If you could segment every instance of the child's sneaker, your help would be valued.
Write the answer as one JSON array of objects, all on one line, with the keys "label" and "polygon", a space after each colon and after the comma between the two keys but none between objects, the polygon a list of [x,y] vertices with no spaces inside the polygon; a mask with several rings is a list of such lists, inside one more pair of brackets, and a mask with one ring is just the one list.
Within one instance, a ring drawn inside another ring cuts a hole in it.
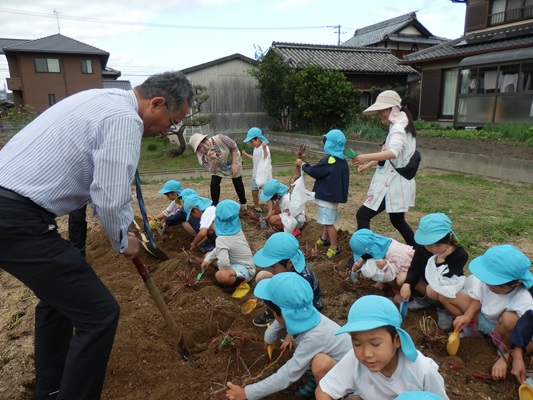
[{"label": "child's sneaker", "polygon": [[205,254],[214,250],[215,246],[210,240],[207,240],[199,246],[199,251],[204,254]]},{"label": "child's sneaker", "polygon": [[477,338],[482,336],[478,329],[477,324],[472,324],[472,323],[462,329],[458,334],[458,338],[473,337]]},{"label": "child's sneaker", "polygon": [[300,235],[301,231],[300,229],[296,228],[295,228],[292,233],[293,236],[296,237]]},{"label": "child's sneaker", "polygon": [[268,308],[264,313],[255,317],[252,322],[255,326],[262,327],[267,327],[270,323],[274,322],[275,319],[272,313]]},{"label": "child's sneaker", "polygon": [[319,237],[319,238],[316,242],[317,245],[328,246],[330,245],[330,243],[329,239],[324,239],[321,237]]},{"label": "child's sneaker", "polygon": [[249,284],[245,281],[242,282],[242,283],[238,285],[232,295],[233,298],[241,298],[245,296],[249,293],[250,289],[250,288]]},{"label": "child's sneaker", "polygon": [[326,255],[328,259],[331,259],[337,255],[341,253],[341,250],[338,246],[336,249],[328,248]]},{"label": "child's sneaker", "polygon": [[433,305],[432,304],[430,300],[427,296],[422,296],[424,297],[413,297],[411,302],[409,302],[408,309],[414,311],[422,310],[425,309],[429,308]]},{"label": "child's sneaker", "polygon": [[437,324],[440,329],[446,331],[450,330],[452,328],[453,320],[452,316],[445,309],[441,307],[437,307]]}]

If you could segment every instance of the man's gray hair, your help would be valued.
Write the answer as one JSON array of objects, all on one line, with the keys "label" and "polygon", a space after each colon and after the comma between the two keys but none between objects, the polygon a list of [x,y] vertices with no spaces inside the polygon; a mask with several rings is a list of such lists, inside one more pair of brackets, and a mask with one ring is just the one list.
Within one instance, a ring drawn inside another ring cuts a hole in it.
[{"label": "man's gray hair", "polygon": [[135,87],[142,99],[150,99],[156,97],[165,97],[168,109],[172,112],[176,112],[180,110],[184,103],[188,102],[189,107],[193,108],[195,93],[191,83],[183,73],[178,71],[170,71],[159,74],[153,75],[148,78],[140,85]]}]

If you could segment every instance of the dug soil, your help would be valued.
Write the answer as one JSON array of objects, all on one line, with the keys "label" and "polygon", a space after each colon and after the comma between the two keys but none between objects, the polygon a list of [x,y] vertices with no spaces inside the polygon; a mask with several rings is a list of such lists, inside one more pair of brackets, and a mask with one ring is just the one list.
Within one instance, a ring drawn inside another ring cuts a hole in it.
[{"label": "dug soil", "polygon": [[[163,235],[158,231],[154,232],[156,243],[171,259],[161,262],[143,251],[139,256],[149,269],[173,316],[191,353],[189,360],[184,359],[177,345],[177,338],[171,334],[132,262],[113,252],[99,223],[90,216],[87,249],[88,260],[121,305],[121,317],[109,364],[102,398],[106,400],[137,400],[223,399],[225,382],[251,383],[270,375],[290,357],[288,353],[279,357],[279,351],[269,360],[263,346],[262,337],[264,330],[253,325],[252,318],[265,310],[261,302],[249,315],[242,315],[241,304],[254,297],[251,291],[244,299],[236,299],[214,283],[214,271],[208,270],[200,281],[195,280],[201,269],[197,260],[202,254],[188,251],[191,240],[181,227],[171,227]],[[517,399],[518,384],[513,378],[503,382],[495,382],[487,376],[496,357],[495,348],[488,339],[463,339],[456,357],[448,356],[445,349],[447,333],[434,328],[435,310],[409,312],[403,326],[412,336],[419,349],[437,362],[444,377],[450,399]],[[315,248],[315,242],[321,233],[321,227],[316,223],[313,204],[308,204],[308,220],[298,239],[310,265],[318,276],[322,289],[325,314],[340,324],[344,323],[350,307],[357,298],[366,294],[377,294],[392,297],[393,293],[380,291],[372,287],[372,282],[364,279],[355,284],[349,282],[340,265],[349,257],[349,238],[354,229],[354,213],[363,200],[371,176],[353,178],[350,188],[350,204],[340,207],[339,244],[344,252],[333,260],[327,260],[324,247]],[[0,400],[30,399],[34,383],[33,354],[33,322],[36,300],[31,291],[0,269]],[[242,225],[253,252],[261,248],[272,231],[259,229],[256,212],[250,210],[241,217]],[[155,214],[167,206],[166,198],[156,194],[161,185],[144,185],[143,190],[148,211]],[[293,399],[295,389],[305,381],[305,377],[287,389],[267,398],[272,399]],[[208,198],[209,183],[181,181],[184,186],[193,188]],[[229,180],[223,180],[222,197],[234,198],[235,194]],[[410,211],[408,221],[415,229],[421,213]],[[389,226],[388,218],[379,215],[372,226]],[[66,220],[63,216],[58,220],[61,232],[66,232]],[[138,208],[134,205],[136,220],[142,225]],[[530,242],[527,256],[533,259]],[[222,345],[225,336],[232,340]],[[438,171],[421,171],[427,175]],[[249,187],[249,180],[245,180],[245,186]]]}]

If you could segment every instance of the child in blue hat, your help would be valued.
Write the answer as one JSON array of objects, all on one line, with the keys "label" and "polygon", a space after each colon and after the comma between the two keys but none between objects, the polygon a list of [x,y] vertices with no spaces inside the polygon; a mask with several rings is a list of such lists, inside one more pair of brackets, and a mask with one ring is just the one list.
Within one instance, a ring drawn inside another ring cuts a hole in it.
[{"label": "child in blue hat", "polygon": [[214,225],[214,221],[216,213],[216,207],[212,205],[212,201],[209,199],[201,197],[196,194],[192,194],[187,196],[184,202],[183,208],[186,214],[186,220],[188,221],[192,218],[197,218],[200,222],[199,230],[191,244],[190,250],[192,251],[199,250],[199,246],[208,239],[215,244],[216,236]]},{"label": "child in blue hat", "polygon": [[315,181],[312,191],[315,192],[315,202],[318,208],[317,213],[317,222],[324,226],[323,233],[317,241],[317,244],[328,247],[326,254],[330,259],[341,253],[341,249],[337,245],[337,231],[334,225],[338,218],[338,204],[347,202],[348,197],[349,179],[349,167],[344,154],[344,147],[346,140],[344,133],[336,128],[324,135],[324,150],[326,157],[322,158],[317,165],[311,166],[301,159],[297,159],[296,166],[301,168],[304,172],[315,179]]},{"label": "child in blue hat", "polygon": [[452,328],[453,317],[463,314],[466,309],[465,304],[468,296],[462,291],[466,277],[464,275],[464,268],[468,260],[468,254],[460,244],[452,228],[452,221],[444,213],[432,213],[421,218],[414,237],[417,244],[411,265],[409,269],[404,283],[401,288],[400,294],[403,299],[410,300],[414,289],[424,297],[414,297],[408,307],[411,311],[431,307],[433,303],[437,305],[437,322],[440,329],[447,330]]},{"label": "child in blue hat", "polygon": [[417,351],[409,334],[401,328],[402,317],[393,302],[382,296],[369,295],[359,298],[352,306],[348,315],[347,323],[334,334],[350,333],[353,350],[346,354],[320,381],[314,397],[318,400],[338,399],[348,394],[358,394],[362,400],[369,399],[392,400],[402,393],[422,390],[437,394],[444,400],[448,400],[445,390],[444,381],[438,370],[438,365],[430,358]]},{"label": "child in blue hat", "polygon": [[[313,304],[313,292],[308,282],[296,273],[284,272],[275,275],[271,278],[261,280],[257,285],[254,291],[255,296],[263,300],[272,310],[276,321],[265,331],[265,341],[267,345],[276,343],[279,330],[284,328],[293,336],[296,348],[292,357],[272,375],[256,383],[242,387],[228,382],[226,396],[235,400],[256,399],[262,398],[285,389],[302,377],[310,365],[313,376],[313,381],[319,381],[331,367],[341,360],[343,356],[351,350],[351,343],[348,335],[335,336],[334,333],[340,328],[338,324],[319,312]],[[310,390],[311,398],[314,392]]]},{"label": "child in blue hat", "polygon": [[533,310],[533,299],[530,291],[533,285],[533,276],[530,271],[531,262],[519,249],[509,244],[490,247],[483,255],[476,258],[470,262],[469,269],[472,274],[469,278],[467,293],[469,297],[465,312],[453,321],[455,331],[462,331],[460,336],[480,336],[479,332],[490,336],[498,349],[498,358],[492,369],[493,378],[497,380],[506,378],[510,350],[509,345],[512,332],[518,320],[529,310]]},{"label": "child in blue hat", "polygon": [[163,194],[171,201],[168,207],[160,213],[155,216],[149,216],[149,219],[159,221],[164,219],[173,214],[180,209],[179,197],[182,191],[182,186],[180,182],[175,180],[168,180],[158,192],[158,194]]},{"label": "child in blue hat", "polygon": [[[283,218],[294,218],[294,228],[289,232],[286,230],[287,233],[293,233],[295,229],[299,229],[302,228],[306,220],[304,212],[293,216],[290,211],[291,203],[291,198],[287,186],[275,179],[271,179],[266,182],[260,195],[261,200],[267,203],[268,207],[268,213],[263,218],[272,228],[278,231],[283,231],[285,227],[284,225]],[[285,217],[281,216],[285,213]],[[296,233],[293,234],[297,237]]]},{"label": "child in blue hat", "polygon": [[[320,285],[317,277],[313,270],[306,264],[305,257],[299,248],[298,240],[292,235],[284,232],[280,232],[272,235],[265,243],[264,247],[254,254],[254,263],[259,267],[263,269],[256,274],[256,283],[266,278],[270,278],[275,275],[282,272],[293,272],[301,276],[308,281],[313,291],[313,304],[319,311],[323,308]],[[274,320],[271,313],[267,312],[254,318],[253,322],[256,326],[263,327]]]},{"label": "child in blue hat", "polygon": [[242,230],[239,215],[240,209],[240,205],[236,202],[232,200],[224,200],[216,205],[216,215],[214,221],[214,226],[217,236],[214,249],[206,255],[201,265],[202,269],[210,267],[217,269],[215,276],[216,281],[222,285],[228,287],[236,287],[235,291],[231,297],[242,298],[249,292],[250,288],[248,282],[254,277],[256,272],[252,252],[245,236]]},{"label": "child in blue hat", "polygon": [[272,178],[272,169],[270,157],[270,151],[268,145],[269,141],[265,137],[260,129],[256,127],[253,127],[248,130],[246,138],[242,141],[245,143],[250,143],[254,149],[252,155],[247,154],[245,150],[242,150],[241,154],[253,162],[253,166],[251,184],[251,188],[254,205],[254,210],[257,212],[263,212],[259,205],[259,190],[265,183],[267,181]]},{"label": "child in blue hat", "polygon": [[[175,213],[166,217],[163,226],[164,231],[167,226],[181,225],[184,229],[190,236],[195,238],[200,229],[200,219],[191,217],[187,220],[187,215],[183,207],[179,207]],[[192,194],[197,195],[197,192],[193,189],[187,188],[182,190],[178,197],[182,205],[188,196]],[[200,250],[204,249],[205,245],[207,245],[207,241],[204,241],[200,246]],[[205,243],[204,247],[201,246]]]},{"label": "child in blue hat", "polygon": [[353,255],[355,261],[352,267],[352,273],[356,272],[360,270],[365,277],[372,279],[376,281],[375,288],[384,289],[386,284],[396,291],[395,301],[400,303],[402,299],[399,294],[399,287],[404,283],[407,273],[412,261],[414,253],[413,247],[399,242],[391,238],[379,235],[373,232],[369,229],[364,228],[353,233],[350,241],[350,245]]}]

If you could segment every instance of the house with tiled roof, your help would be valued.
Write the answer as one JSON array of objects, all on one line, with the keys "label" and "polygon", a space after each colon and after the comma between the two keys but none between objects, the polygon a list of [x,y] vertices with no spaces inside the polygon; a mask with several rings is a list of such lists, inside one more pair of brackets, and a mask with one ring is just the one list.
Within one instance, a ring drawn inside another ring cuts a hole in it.
[{"label": "house with tiled roof", "polygon": [[35,40],[13,39],[0,39],[0,54],[4,54],[7,60],[10,76],[7,80],[7,88],[13,92],[13,99],[15,106],[30,106],[34,112],[39,113],[45,110],[52,105],[70,95],[87,89],[104,87],[104,76],[102,72],[106,67],[110,53],[60,34],[56,34]]},{"label": "house with tiled roof", "polygon": [[460,38],[405,56],[403,63],[421,70],[422,85],[419,112],[419,118],[429,121],[438,121],[460,127],[479,127],[489,123],[522,122],[533,123],[533,0],[470,0],[466,2],[465,34]]},{"label": "house with tiled roof", "polygon": [[405,86],[409,75],[416,74],[416,70],[409,66],[399,64],[398,59],[387,49],[381,49],[341,46],[274,42],[269,50],[278,53],[286,64],[296,69],[302,69],[308,66],[318,66],[330,70],[335,70],[344,74],[347,80],[356,88],[363,93],[362,103],[365,107],[370,104],[370,92],[373,87],[380,87],[401,85]]},{"label": "house with tiled roof", "polygon": [[435,36],[418,21],[416,16],[416,12],[412,12],[387,20],[362,28],[356,30],[353,37],[342,44],[342,46],[353,47],[368,47],[389,49],[393,55],[401,59],[406,55],[424,49],[446,42],[448,39]]}]

